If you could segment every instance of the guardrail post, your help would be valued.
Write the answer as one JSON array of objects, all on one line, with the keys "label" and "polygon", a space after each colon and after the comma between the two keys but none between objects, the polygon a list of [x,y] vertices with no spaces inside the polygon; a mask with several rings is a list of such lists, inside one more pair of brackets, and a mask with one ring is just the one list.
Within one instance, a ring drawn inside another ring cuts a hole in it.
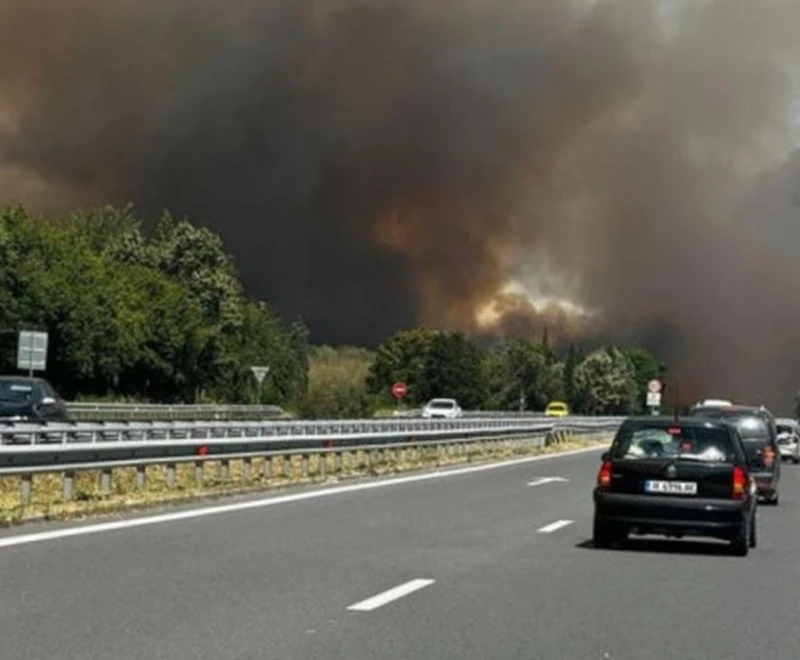
[{"label": "guardrail post", "polygon": [[136,467],[136,488],[139,490],[143,490],[146,485],[146,466],[140,465]]},{"label": "guardrail post", "polygon": [[229,474],[229,459],[221,459],[218,464],[218,478],[223,482],[228,480]]},{"label": "guardrail post", "polygon": [[169,488],[174,488],[175,484],[175,475],[176,469],[174,464],[168,464],[166,467],[166,481]]},{"label": "guardrail post", "polygon": [[327,472],[327,467],[328,453],[321,453],[318,458],[318,473],[321,478],[326,478]]},{"label": "guardrail post", "polygon": [[30,503],[32,495],[32,474],[25,474],[21,476],[20,485],[20,500],[22,505],[26,505]]},{"label": "guardrail post", "polygon": [[272,457],[267,455],[264,459],[263,470],[263,476],[265,480],[270,480],[272,475]]},{"label": "guardrail post", "polygon": [[242,469],[243,473],[243,479],[245,482],[249,482],[251,478],[252,466],[252,459],[247,457],[243,459]]},{"label": "guardrail post", "polygon": [[307,480],[309,473],[309,455],[302,455],[302,478]]},{"label": "guardrail post", "polygon": [[294,468],[291,455],[287,455],[282,458],[282,476],[293,480],[294,474]]},{"label": "guardrail post", "polygon": [[200,460],[196,460],[194,466],[194,481],[196,485],[202,486],[204,479],[204,463]]},{"label": "guardrail post", "polygon": [[67,501],[71,500],[73,496],[74,476],[74,473],[70,471],[71,472],[63,472],[62,479],[63,499]]},{"label": "guardrail post", "polygon": [[343,473],[343,453],[337,452],[334,457],[334,468],[336,473]]},{"label": "guardrail post", "polygon": [[110,494],[111,488],[112,472],[110,468],[105,468],[101,471],[100,480],[100,486],[101,494],[106,495]]}]

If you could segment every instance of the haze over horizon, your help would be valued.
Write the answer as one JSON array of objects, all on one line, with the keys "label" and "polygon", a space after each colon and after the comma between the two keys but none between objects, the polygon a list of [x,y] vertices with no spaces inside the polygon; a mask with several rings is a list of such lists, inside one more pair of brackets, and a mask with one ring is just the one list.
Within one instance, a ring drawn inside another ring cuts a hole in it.
[{"label": "haze over horizon", "polygon": [[789,0],[532,0],[404,2],[397,0],[120,0],[112,4],[67,0],[45,4],[8,0],[0,8],[0,203],[20,202],[47,212],[131,200],[146,218],[168,209],[218,230],[235,256],[249,293],[273,301],[288,314],[303,314],[318,342],[375,343],[396,329],[419,323],[496,335],[538,336],[545,325],[554,337],[641,343],[667,360],[688,393],[764,402],[784,410],[800,385],[800,355],[794,346],[800,319],[800,266],[793,253],[800,237],[800,154],[797,150],[800,3]]}]

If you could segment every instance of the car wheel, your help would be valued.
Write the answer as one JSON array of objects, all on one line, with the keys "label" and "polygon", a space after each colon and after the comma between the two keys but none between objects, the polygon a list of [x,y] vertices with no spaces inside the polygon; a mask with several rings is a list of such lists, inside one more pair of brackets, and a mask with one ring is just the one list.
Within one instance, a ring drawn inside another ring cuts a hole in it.
[{"label": "car wheel", "polygon": [[757,547],[757,530],[756,515],[757,514],[753,513],[751,520],[749,536],[749,547],[753,548]]},{"label": "car wheel", "polygon": [[800,457],[793,457],[792,460],[795,465],[799,464],[800,462]]},{"label": "car wheel", "polygon": [[610,548],[615,541],[621,540],[625,536],[617,526],[606,523],[604,525],[595,517],[593,528],[593,545],[597,548]]},{"label": "car wheel", "polygon": [[739,528],[734,538],[732,539],[731,544],[732,551],[735,556],[746,557],[749,552],[749,534],[748,525],[745,521]]}]

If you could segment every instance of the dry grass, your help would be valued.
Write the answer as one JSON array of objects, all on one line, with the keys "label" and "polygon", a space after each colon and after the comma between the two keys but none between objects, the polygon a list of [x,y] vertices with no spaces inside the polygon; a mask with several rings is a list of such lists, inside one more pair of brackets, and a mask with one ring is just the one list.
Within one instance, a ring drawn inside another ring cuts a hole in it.
[{"label": "dry grass", "polygon": [[[527,455],[556,453],[589,446],[608,439],[604,437],[586,438],[582,437],[545,447],[522,441],[494,444],[466,445],[466,451],[439,454],[437,448],[401,449],[377,452],[370,458],[362,451],[341,456],[341,470],[337,469],[335,456],[309,455],[305,476],[302,457],[294,456],[289,462],[278,456],[272,459],[268,476],[264,472],[265,458],[252,459],[249,479],[244,478],[245,464],[240,460],[231,460],[227,474],[223,473],[219,463],[204,463],[201,480],[196,479],[194,463],[176,465],[174,487],[168,485],[166,467],[155,466],[147,468],[145,488],[138,489],[134,467],[114,470],[111,491],[103,494],[100,487],[100,472],[92,471],[76,474],[73,487],[73,499],[64,501],[61,477],[57,474],[38,475],[33,478],[31,502],[23,507],[20,496],[20,479],[16,477],[0,478],[0,524],[11,524],[31,520],[72,518],[82,516],[104,514],[196,499],[262,491],[294,485],[318,483],[420,470],[437,466],[494,461]],[[320,467],[325,460],[324,473]]]}]

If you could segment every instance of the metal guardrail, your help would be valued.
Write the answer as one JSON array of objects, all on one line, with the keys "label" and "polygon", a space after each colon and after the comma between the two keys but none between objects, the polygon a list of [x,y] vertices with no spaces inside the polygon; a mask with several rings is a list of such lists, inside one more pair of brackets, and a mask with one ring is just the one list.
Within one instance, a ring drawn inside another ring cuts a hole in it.
[{"label": "metal guardrail", "polygon": [[[281,406],[269,405],[162,404],[154,404],[95,402],[67,402],[66,406],[71,418],[77,421],[201,421],[219,420],[242,421],[249,420],[253,421],[292,418]],[[463,418],[511,417],[546,418],[542,412],[526,411],[463,411]],[[422,408],[402,409],[394,411],[384,410],[381,418],[421,418]]]},{"label": "metal guardrail", "polygon": [[285,418],[289,415],[279,406],[271,405],[237,405],[169,404],[109,403],[101,402],[67,402],[66,406],[70,416],[77,421],[150,421],[161,420],[186,421],[207,420],[260,420]]},{"label": "metal guardrail", "polygon": [[[140,489],[145,487],[147,467],[165,466],[167,486],[174,487],[176,464],[195,463],[195,482],[202,484],[204,463],[218,462],[220,479],[226,480],[231,459],[243,461],[243,480],[251,479],[253,459],[264,459],[264,476],[272,475],[274,459],[280,459],[281,470],[297,456],[301,457],[303,476],[309,476],[309,457],[316,455],[318,468],[325,477],[329,456],[334,458],[333,471],[341,471],[343,456],[352,454],[361,455],[370,466],[376,452],[407,454],[435,448],[438,457],[447,452],[471,456],[475,448],[487,444],[505,443],[540,446],[561,441],[571,434],[588,435],[612,433],[620,425],[622,418],[574,418],[545,423],[528,420],[415,420],[357,421],[371,429],[347,432],[334,432],[331,423],[274,423],[273,428],[302,428],[303,432],[244,435],[214,435],[213,429],[270,428],[265,424],[199,424],[147,425],[150,430],[156,426],[180,427],[188,436],[140,439],[121,438],[118,434],[110,441],[99,440],[97,435],[87,442],[68,442],[65,429],[57,429],[62,441],[56,444],[36,442],[0,446],[0,477],[20,476],[20,502],[24,505],[31,501],[34,474],[61,472],[64,501],[72,498],[75,473],[86,471],[100,471],[100,491],[106,495],[111,491],[113,470],[136,467],[136,486]],[[148,431],[140,424],[131,424],[139,433]]]},{"label": "metal guardrail", "polygon": [[390,433],[405,435],[426,432],[452,432],[468,434],[478,432],[519,432],[553,426],[568,426],[595,427],[621,423],[622,417],[573,417],[557,419],[534,417],[490,417],[486,418],[425,419],[392,418],[309,421],[253,421],[141,422],[47,423],[13,422],[0,425],[0,445],[39,444],[103,444],[111,442],[167,443],[180,440],[205,442],[218,440],[243,439],[267,440],[276,439],[318,438],[322,436],[337,436],[378,435]]}]

